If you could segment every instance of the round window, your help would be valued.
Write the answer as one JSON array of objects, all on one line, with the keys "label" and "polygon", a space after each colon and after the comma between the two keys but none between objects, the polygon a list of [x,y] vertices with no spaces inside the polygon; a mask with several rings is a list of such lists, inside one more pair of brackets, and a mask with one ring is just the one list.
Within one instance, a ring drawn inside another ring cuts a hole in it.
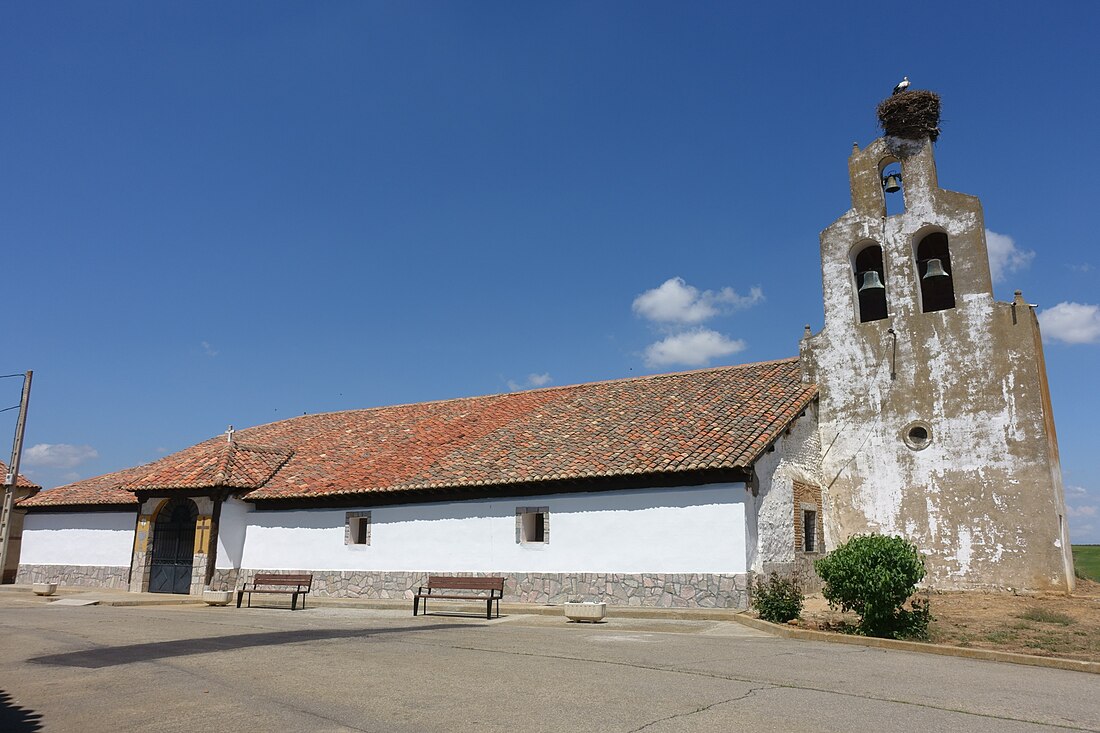
[{"label": "round window", "polygon": [[926,448],[932,441],[932,431],[930,426],[926,423],[922,421],[917,421],[910,424],[903,429],[902,434],[903,440],[908,447],[914,450],[920,450]]}]

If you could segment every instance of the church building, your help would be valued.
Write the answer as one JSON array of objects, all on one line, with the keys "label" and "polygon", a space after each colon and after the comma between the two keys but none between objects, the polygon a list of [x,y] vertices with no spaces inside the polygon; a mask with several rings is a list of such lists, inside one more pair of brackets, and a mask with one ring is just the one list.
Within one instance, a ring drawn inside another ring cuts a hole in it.
[{"label": "church building", "polygon": [[505,601],[555,604],[577,597],[618,605],[746,608],[754,575],[775,570],[813,582],[812,561],[853,535],[871,532],[899,535],[915,543],[925,557],[929,585],[936,588],[1072,589],[1073,576],[1055,432],[1036,315],[1018,292],[1011,304],[994,301],[980,204],[976,198],[939,188],[933,154],[939,99],[930,92],[902,91],[879,107],[886,136],[849,155],[852,207],[820,235],[825,324],[817,335],[806,329],[797,358],[489,396],[304,416],[223,434],[151,463],[34,494],[18,502],[24,517],[17,583],[44,582],[182,594],[237,587],[258,572],[311,572],[319,596],[405,598],[432,573],[505,576]]}]

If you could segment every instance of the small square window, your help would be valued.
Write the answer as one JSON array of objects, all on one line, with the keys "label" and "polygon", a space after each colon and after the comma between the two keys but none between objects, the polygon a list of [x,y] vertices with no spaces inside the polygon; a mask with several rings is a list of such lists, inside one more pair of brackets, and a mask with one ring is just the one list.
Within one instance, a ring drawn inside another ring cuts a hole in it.
[{"label": "small square window", "polygon": [[549,507],[518,507],[516,511],[516,541],[520,544],[549,544]]},{"label": "small square window", "polygon": [[371,513],[368,511],[364,512],[349,512],[346,514],[345,535],[345,545],[371,545],[371,534],[370,530],[371,524]]},{"label": "small square window", "polygon": [[816,520],[817,514],[816,510],[811,510],[803,509],[803,550],[806,552],[815,552],[816,544],[816,530],[817,524]]}]

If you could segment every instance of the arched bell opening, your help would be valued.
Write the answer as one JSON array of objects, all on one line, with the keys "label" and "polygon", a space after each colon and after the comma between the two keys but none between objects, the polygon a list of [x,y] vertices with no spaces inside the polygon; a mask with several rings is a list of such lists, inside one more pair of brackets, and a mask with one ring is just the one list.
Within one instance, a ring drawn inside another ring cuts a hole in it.
[{"label": "arched bell opening", "polygon": [[156,514],[153,525],[148,592],[186,594],[190,593],[193,572],[195,534],[199,508],[190,499],[179,497],[165,502]]},{"label": "arched bell opening", "polygon": [[884,205],[884,211],[887,216],[905,213],[905,195],[900,161],[893,157],[888,157],[879,162],[879,177],[883,193]]},{"label": "arched bell opening", "polygon": [[865,245],[857,251],[852,261],[853,271],[858,307],[859,322],[864,323],[884,319],[888,314],[883,256],[881,246],[873,242]]},{"label": "arched bell opening", "polygon": [[956,304],[954,291],[948,235],[941,231],[934,231],[920,238],[915,250],[917,269],[920,287],[922,312],[933,312],[954,308]]}]

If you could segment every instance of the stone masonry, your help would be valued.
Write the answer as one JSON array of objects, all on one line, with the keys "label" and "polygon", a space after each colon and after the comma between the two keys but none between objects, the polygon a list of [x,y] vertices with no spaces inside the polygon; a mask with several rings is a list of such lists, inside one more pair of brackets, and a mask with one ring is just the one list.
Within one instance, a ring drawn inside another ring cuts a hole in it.
[{"label": "stone masonry", "polygon": [[[509,602],[556,605],[571,600],[602,601],[614,606],[677,608],[688,607],[745,609],[749,604],[751,574],[703,574],[505,573],[504,601]],[[216,590],[232,590],[247,582],[258,572],[314,573],[313,594],[328,597],[359,597],[371,599],[411,599],[418,586],[426,583],[428,574],[420,572],[390,572],[332,571],[244,569],[239,571],[218,569],[210,586]],[[492,575],[487,573],[474,573],[469,575]]]},{"label": "stone masonry", "polygon": [[36,565],[20,564],[15,582],[19,584],[43,583],[50,582],[65,586],[108,588],[125,590],[129,588],[130,567],[59,565]]}]

